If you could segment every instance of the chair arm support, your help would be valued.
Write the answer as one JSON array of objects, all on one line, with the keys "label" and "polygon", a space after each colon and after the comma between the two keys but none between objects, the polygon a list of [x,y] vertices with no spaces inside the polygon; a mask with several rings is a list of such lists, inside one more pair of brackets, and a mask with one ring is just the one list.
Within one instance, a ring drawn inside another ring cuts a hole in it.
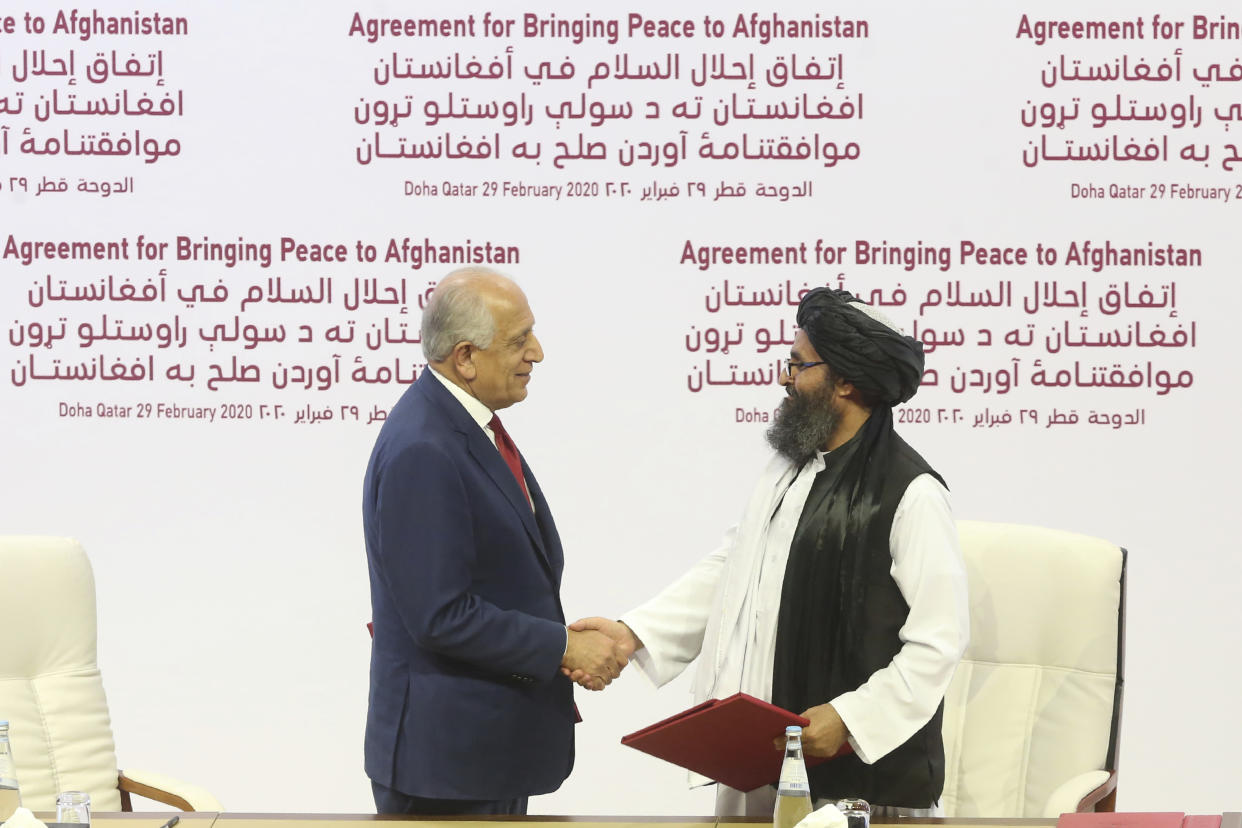
[{"label": "chair arm support", "polygon": [[128,794],[134,794],[172,806],[184,811],[196,811],[219,812],[224,809],[217,799],[203,788],[160,774],[136,770],[120,771],[118,785],[124,799],[128,802]]},{"label": "chair arm support", "polygon": [[1116,770],[1111,770],[1108,779],[1081,799],[1077,811],[1082,812],[1114,812],[1115,808],[1118,779]]},{"label": "chair arm support", "polygon": [[1095,805],[1116,787],[1116,774],[1101,770],[1084,772],[1071,778],[1056,788],[1049,796],[1042,813],[1044,818],[1055,818],[1064,813],[1080,811],[1093,811]]}]

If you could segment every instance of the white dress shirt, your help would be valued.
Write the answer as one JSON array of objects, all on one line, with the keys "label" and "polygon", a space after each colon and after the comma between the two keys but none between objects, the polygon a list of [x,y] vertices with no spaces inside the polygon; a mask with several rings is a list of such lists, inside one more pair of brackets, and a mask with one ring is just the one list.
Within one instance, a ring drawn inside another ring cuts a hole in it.
[{"label": "white dress shirt", "polygon": [[433,367],[429,367],[433,374],[463,406],[468,414],[482,429],[494,446],[496,446],[496,440],[495,435],[489,425],[494,413],[490,408],[446,377]]}]

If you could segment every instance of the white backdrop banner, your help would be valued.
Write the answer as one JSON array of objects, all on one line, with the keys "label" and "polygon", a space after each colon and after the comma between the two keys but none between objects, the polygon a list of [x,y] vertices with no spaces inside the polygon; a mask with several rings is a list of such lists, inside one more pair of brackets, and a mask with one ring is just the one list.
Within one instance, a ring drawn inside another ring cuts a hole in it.
[{"label": "white backdrop banner", "polygon": [[[3,532],[75,535],[89,549],[98,575],[101,653],[121,764],[155,768],[206,785],[233,811],[365,811],[372,807],[361,759],[367,680],[369,602],[360,516],[362,471],[381,420],[423,364],[419,313],[437,279],[461,264],[491,264],[526,288],[546,352],[525,401],[505,419],[552,502],[567,550],[564,602],[570,615],[622,615],[707,553],[736,518],[766,454],[763,432],[782,396],[775,383],[800,296],[816,285],[846,287],[925,343],[928,368],[920,394],[895,412],[898,429],[948,480],[958,517],[1038,524],[1106,537],[1132,552],[1120,804],[1128,810],[1236,810],[1242,637],[1234,615],[1242,568],[1227,518],[1236,508],[1235,353],[1223,344],[1242,296],[1242,16],[1235,3],[1045,2],[1032,6],[973,1],[719,6],[680,0],[588,9],[575,3],[98,3],[10,5],[0,12],[0,257]],[[618,745],[620,736],[687,706],[687,681],[658,691],[631,673],[603,694],[582,694],[576,772],[559,792],[532,802],[533,813],[707,814],[711,795],[686,790],[681,771]]]}]

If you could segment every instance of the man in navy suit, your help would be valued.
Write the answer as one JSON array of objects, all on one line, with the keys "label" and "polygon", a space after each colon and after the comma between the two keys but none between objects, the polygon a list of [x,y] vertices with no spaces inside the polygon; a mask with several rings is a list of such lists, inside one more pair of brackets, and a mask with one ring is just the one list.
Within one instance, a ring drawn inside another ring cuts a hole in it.
[{"label": "man in navy suit", "polygon": [[625,667],[627,653],[598,631],[567,631],[559,597],[563,553],[551,512],[537,481],[494,413],[526,398],[533,366],[544,358],[525,296],[515,283],[492,270],[474,268],[451,272],[436,288],[423,314],[420,338],[429,366],[394,406],[378,436],[365,476],[363,511],[374,626],[364,761],[380,814],[525,814],[528,796],[555,791],[572,770],[575,711],[568,672],[590,675],[583,685],[599,690]]}]

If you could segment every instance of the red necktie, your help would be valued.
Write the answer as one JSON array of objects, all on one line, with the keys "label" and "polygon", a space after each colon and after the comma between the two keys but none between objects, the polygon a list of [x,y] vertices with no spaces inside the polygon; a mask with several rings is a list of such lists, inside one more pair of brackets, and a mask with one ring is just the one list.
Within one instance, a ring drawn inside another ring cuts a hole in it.
[{"label": "red necktie", "polygon": [[530,498],[522,470],[520,456],[514,443],[504,428],[498,416],[494,414],[488,425],[495,435],[497,448],[511,471],[529,502]]}]

